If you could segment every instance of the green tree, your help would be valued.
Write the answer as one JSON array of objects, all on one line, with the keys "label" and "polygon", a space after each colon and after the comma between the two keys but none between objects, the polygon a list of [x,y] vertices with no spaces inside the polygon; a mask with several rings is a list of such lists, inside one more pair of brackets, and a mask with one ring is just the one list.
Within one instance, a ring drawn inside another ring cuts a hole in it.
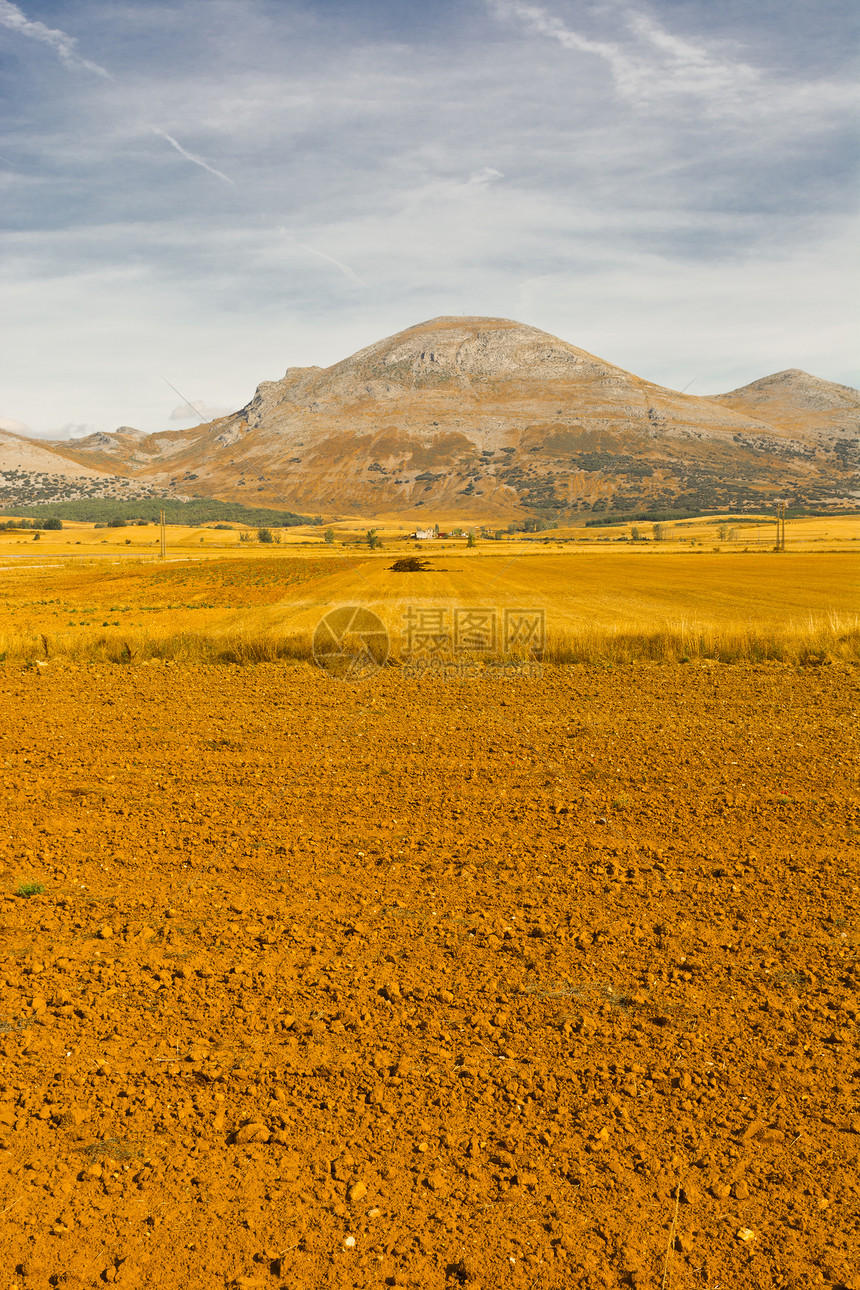
[{"label": "green tree", "polygon": [[467,547],[472,548],[476,546],[476,539],[474,530],[469,530],[467,536]]},{"label": "green tree", "polygon": [[262,527],[257,530],[257,538],[260,543],[270,544],[274,542],[274,536],[270,528]]},{"label": "green tree", "polygon": [[330,545],[334,544],[335,538],[335,534],[334,530],[330,526],[326,531],[324,535],[324,540],[326,544]]},{"label": "green tree", "polygon": [[637,526],[633,526],[631,529],[631,539],[638,542],[638,541],[642,540],[642,534]]},{"label": "green tree", "polygon": [[369,529],[366,534],[366,540],[371,550],[377,549],[382,547],[382,542],[376,529]]},{"label": "green tree", "polygon": [[661,523],[655,523],[652,527],[654,541],[663,541],[665,537],[664,525]]}]

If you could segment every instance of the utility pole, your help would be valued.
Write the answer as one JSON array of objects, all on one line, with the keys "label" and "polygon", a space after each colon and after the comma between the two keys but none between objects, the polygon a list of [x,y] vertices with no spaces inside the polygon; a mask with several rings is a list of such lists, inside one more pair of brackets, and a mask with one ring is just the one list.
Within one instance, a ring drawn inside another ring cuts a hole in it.
[{"label": "utility pole", "polygon": [[785,521],[786,505],[786,501],[779,501],[777,504],[777,514],[776,518],[777,532],[776,551],[785,551],[786,545]]},{"label": "utility pole", "polygon": [[160,511],[160,559],[166,559],[166,521],[163,507]]}]

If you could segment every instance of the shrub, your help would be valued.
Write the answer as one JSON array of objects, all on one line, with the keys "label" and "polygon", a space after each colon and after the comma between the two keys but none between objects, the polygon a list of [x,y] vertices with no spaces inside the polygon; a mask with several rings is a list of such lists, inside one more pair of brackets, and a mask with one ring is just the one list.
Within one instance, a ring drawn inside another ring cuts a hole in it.
[{"label": "shrub", "polygon": [[31,881],[32,882],[21,882],[15,890],[15,895],[26,898],[35,895],[42,894],[45,889],[43,884]]}]

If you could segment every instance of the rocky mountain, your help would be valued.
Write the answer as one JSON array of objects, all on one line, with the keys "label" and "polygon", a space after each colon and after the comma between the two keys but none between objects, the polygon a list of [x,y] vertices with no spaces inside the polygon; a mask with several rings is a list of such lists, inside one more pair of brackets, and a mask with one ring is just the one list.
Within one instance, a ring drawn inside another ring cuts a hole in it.
[{"label": "rocky mountain", "polygon": [[[130,499],[134,498],[169,495],[169,490],[155,488],[145,480],[131,479],[125,474],[108,473],[95,461],[88,462],[85,455],[79,458],[69,456],[58,450],[57,445],[31,439],[0,429],[0,510],[59,500],[103,498]],[[103,435],[104,439],[113,440],[114,436]]]},{"label": "rocky mountain", "polygon": [[795,371],[776,374],[727,394],[705,399],[659,387],[543,331],[501,318],[450,317],[431,320],[375,344],[328,368],[289,368],[281,380],[263,382],[244,409],[202,426],[148,435],[123,427],[114,434],[41,446],[59,461],[170,494],[203,495],[306,512],[380,514],[411,513],[551,518],[661,506],[682,506],[694,510],[751,509],[779,496],[798,503],[852,505],[860,498],[857,445],[860,432],[860,393]]},{"label": "rocky mountain", "polygon": [[[156,497],[176,496],[176,490],[161,487],[131,475],[122,460],[125,455],[119,441],[103,455],[117,455],[120,470],[109,474],[101,459],[87,460],[87,453],[65,452],[65,448],[73,445],[31,439],[0,429],[0,513],[55,501],[107,499],[128,500]],[[90,441],[100,438],[113,442],[115,435],[90,435]]]},{"label": "rocky mountain", "polygon": [[797,369],[790,369],[764,378],[724,395],[713,396],[711,400],[744,415],[763,419],[776,430],[788,436],[800,437],[825,454],[829,452],[846,459],[847,464],[855,469],[860,465],[858,450],[858,431],[860,427],[860,392],[850,387],[826,381]]}]

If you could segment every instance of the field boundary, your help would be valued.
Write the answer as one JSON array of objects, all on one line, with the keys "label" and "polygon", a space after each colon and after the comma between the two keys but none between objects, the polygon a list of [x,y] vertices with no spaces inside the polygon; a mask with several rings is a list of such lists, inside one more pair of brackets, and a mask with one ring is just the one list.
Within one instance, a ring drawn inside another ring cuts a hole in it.
[{"label": "field boundary", "polygon": [[[422,659],[426,671],[443,670],[446,664],[467,662],[474,666],[535,662],[547,665],[657,663],[683,663],[706,660],[722,663],[775,662],[800,665],[860,661],[860,616],[829,615],[780,628],[712,627],[691,622],[642,631],[593,627],[580,631],[550,630],[543,649],[533,652],[466,651]],[[104,632],[85,637],[75,633],[0,632],[0,663],[20,663],[39,667],[56,660],[81,663],[100,662],[129,665],[155,661],[214,664],[313,663],[313,634],[309,629],[293,632],[212,629],[178,632]],[[393,649],[388,666],[415,665],[416,659]]]}]

